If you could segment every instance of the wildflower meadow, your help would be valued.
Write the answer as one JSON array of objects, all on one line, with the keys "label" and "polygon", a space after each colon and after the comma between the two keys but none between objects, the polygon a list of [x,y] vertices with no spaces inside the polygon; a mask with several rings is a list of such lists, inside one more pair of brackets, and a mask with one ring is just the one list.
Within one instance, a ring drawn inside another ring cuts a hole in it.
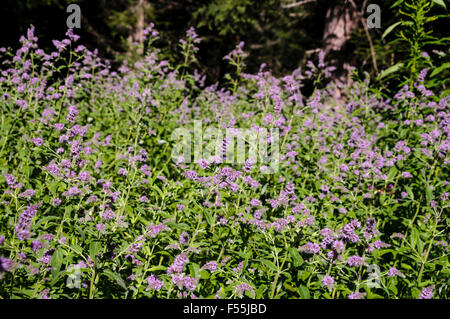
[{"label": "wildflower meadow", "polygon": [[[264,63],[256,74],[247,73],[245,66],[249,56],[243,41],[224,58],[234,70],[219,84],[205,85],[205,78],[195,65],[201,39],[192,27],[178,42],[178,51],[183,57],[183,63],[172,63],[152,44],[161,36],[153,23],[144,31],[143,58],[126,60],[117,68],[79,43],[77,32],[69,28],[63,39],[53,41],[54,51],[40,50],[33,26],[20,39],[20,49],[0,48],[0,298],[168,298],[373,299],[449,299],[449,200],[450,96],[442,88],[426,86],[434,68],[421,68],[413,80],[404,84],[391,99],[375,88],[372,78],[362,76],[349,85],[326,81],[334,71],[320,51],[306,66],[282,77],[274,76]],[[348,96],[344,104],[334,96],[336,85]],[[314,83],[311,95],[303,95],[304,82]]]}]

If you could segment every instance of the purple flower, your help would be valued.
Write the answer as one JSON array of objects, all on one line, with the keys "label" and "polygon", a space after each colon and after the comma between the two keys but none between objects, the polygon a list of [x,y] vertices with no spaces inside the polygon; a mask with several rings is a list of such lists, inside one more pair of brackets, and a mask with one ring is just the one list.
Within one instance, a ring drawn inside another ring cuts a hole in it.
[{"label": "purple flower", "polygon": [[61,159],[61,166],[66,168],[70,168],[72,164],[71,161],[67,159],[63,159],[62,161]]},{"label": "purple flower", "polygon": [[366,295],[366,293],[355,292],[348,294],[348,299],[364,299],[364,298]]},{"label": "purple flower", "polygon": [[250,201],[250,205],[255,206],[253,207],[261,206],[262,204],[260,200],[258,199],[253,199]]},{"label": "purple flower", "polygon": [[62,200],[59,198],[55,198],[52,203],[54,207],[55,206],[59,206],[61,204]]},{"label": "purple flower", "polygon": [[365,264],[365,260],[361,257],[356,255],[352,255],[354,256],[349,257],[347,261],[348,265],[352,267],[356,267]]},{"label": "purple flower", "polygon": [[412,178],[412,177],[411,173],[407,172],[402,172],[402,177],[405,178]]},{"label": "purple flower", "polygon": [[342,231],[342,237],[354,243],[358,242],[359,240],[359,236],[354,232],[356,228],[358,228],[361,226],[360,225],[359,221],[355,220],[353,220],[353,221],[345,225],[343,230]]},{"label": "purple flower", "polygon": [[127,170],[123,168],[121,168],[118,170],[118,174],[121,175],[126,176],[127,174]]},{"label": "purple flower", "polygon": [[179,238],[179,243],[183,245],[187,244],[189,240],[190,237],[189,236],[187,232],[182,232]]},{"label": "purple flower", "polygon": [[209,270],[209,271],[213,272],[217,270],[218,266],[217,262],[213,261],[209,261],[211,262],[207,262],[202,268],[203,269]]},{"label": "purple flower", "polygon": [[44,289],[40,294],[42,299],[51,299],[49,295],[48,295],[50,291],[50,289],[48,288],[46,289]]},{"label": "purple flower", "polygon": [[196,278],[192,278],[188,276],[187,276],[183,278],[183,281],[184,285],[188,290],[193,291],[196,289],[198,283],[198,279]]},{"label": "purple flower", "polygon": [[391,245],[385,243],[380,240],[376,240],[373,245],[375,245],[373,246],[377,249],[388,247]]},{"label": "purple flower", "polygon": [[21,252],[19,253],[17,254],[19,255],[17,255],[19,259],[23,262],[25,262],[27,259],[27,257],[25,253]]},{"label": "purple flower", "polygon": [[328,238],[333,238],[335,234],[334,233],[331,229],[327,228],[323,228],[320,232],[323,237]]},{"label": "purple flower", "polygon": [[56,123],[55,125],[54,123],[54,127],[57,131],[61,131],[64,127],[65,125],[62,123]]},{"label": "purple flower", "polygon": [[235,290],[236,294],[241,298],[243,297],[243,293],[246,291],[251,293],[254,294],[254,290],[253,289],[250,285],[243,283],[241,284],[236,285]]},{"label": "purple flower", "polygon": [[309,242],[302,247],[302,248],[304,252],[312,254],[317,254],[320,250],[320,246],[318,244]]},{"label": "purple flower", "polygon": [[106,229],[106,225],[104,223],[100,223],[96,225],[96,228],[98,232],[103,233]]},{"label": "purple flower", "polygon": [[182,274],[177,274],[177,273],[172,275],[172,283],[178,287],[180,289],[182,289],[184,285],[184,275]]},{"label": "purple flower", "polygon": [[91,177],[89,172],[87,171],[82,171],[84,172],[80,172],[79,175],[79,179],[84,182],[88,181],[90,178]]},{"label": "purple flower", "polygon": [[154,236],[155,236],[160,232],[168,229],[170,228],[163,224],[158,224],[160,225],[148,226],[148,229],[150,229],[149,235]]},{"label": "purple flower", "polygon": [[34,241],[31,243],[33,252],[35,252],[42,248],[44,245],[44,243],[40,241]]},{"label": "purple flower", "polygon": [[55,249],[51,249],[46,251],[45,251],[43,255],[39,260],[43,263],[46,264],[50,264],[50,262],[52,258],[53,253]]},{"label": "purple flower", "polygon": [[186,177],[187,178],[194,181],[198,179],[198,176],[196,172],[191,170],[192,171],[186,171],[184,174]]},{"label": "purple flower", "polygon": [[252,168],[255,163],[251,158],[248,158],[245,162],[243,169],[246,172],[250,172]]},{"label": "purple flower", "polygon": [[200,159],[198,162],[198,165],[203,169],[207,169],[209,167],[210,163],[209,163],[205,160],[204,159]]},{"label": "purple flower", "polygon": [[42,138],[40,137],[35,137],[37,138],[32,138],[32,140],[33,144],[37,146],[41,146],[43,143],[44,142]]},{"label": "purple flower", "polygon": [[336,240],[332,245],[332,247],[335,251],[339,253],[343,251],[345,247],[345,246],[344,242],[340,240]]},{"label": "purple flower", "polygon": [[140,169],[143,174],[147,176],[149,176],[151,174],[151,170],[149,166],[145,164],[141,166]]},{"label": "purple flower", "polygon": [[185,209],[185,205],[183,204],[178,204],[177,206],[177,210],[181,210],[181,211]]},{"label": "purple flower", "polygon": [[49,242],[52,240],[53,240],[54,236],[53,234],[45,234],[41,236],[41,238]]},{"label": "purple flower", "polygon": [[322,284],[327,287],[327,288],[331,290],[333,288],[335,281],[333,277],[328,275],[327,275],[325,276],[324,276],[322,280]]},{"label": "purple flower", "polygon": [[[143,242],[136,242],[132,244],[131,244],[129,248],[128,249],[129,252],[138,252],[143,246]],[[138,239],[138,241],[141,240],[143,239]],[[146,239],[144,238],[143,238],[144,240]]]},{"label": "purple flower", "polygon": [[13,261],[11,259],[5,258],[0,256],[0,273],[7,271],[11,271],[13,267]]},{"label": "purple flower", "polygon": [[233,272],[235,273],[239,273],[242,272],[244,264],[245,263],[241,262],[236,266],[238,267],[233,268]]},{"label": "purple flower", "polygon": [[147,277],[147,280],[146,278],[149,288],[150,288],[154,290],[158,291],[163,287],[164,283],[164,282],[157,277],[152,274],[151,276]]},{"label": "purple flower", "polygon": [[103,162],[101,160],[97,160],[95,164],[95,168],[100,168],[102,166]]},{"label": "purple flower", "polygon": [[33,276],[34,275],[39,274],[40,270],[37,268],[30,266],[27,268],[30,270],[30,274]]},{"label": "purple flower", "polygon": [[420,294],[419,299],[432,299],[433,295],[433,291],[435,286],[433,285],[428,287],[427,287],[422,290]]},{"label": "purple flower", "polygon": [[103,184],[103,190],[110,189],[112,185],[113,184],[109,181],[105,181]]},{"label": "purple flower", "polygon": [[19,195],[22,198],[29,198],[33,196],[34,196],[35,192],[33,189],[28,189],[26,190]]},{"label": "purple flower", "polygon": [[63,195],[71,197],[77,196],[82,194],[82,190],[81,190],[76,187],[73,187],[71,188],[67,191],[63,193]]},{"label": "purple flower", "polygon": [[14,176],[6,173],[4,171],[3,175],[5,178],[8,185],[12,187],[16,184],[16,180]]},{"label": "purple flower", "polygon": [[75,122],[76,118],[77,117],[79,112],[77,108],[74,106],[69,106],[68,109],[69,109],[69,113],[66,118],[66,120],[72,123]]},{"label": "purple flower", "polygon": [[66,33],[65,35],[71,40],[75,42],[81,37],[73,33],[73,29],[71,28],[69,28]]},{"label": "purple flower", "polygon": [[29,238],[30,237],[30,233],[31,223],[33,218],[41,204],[42,203],[36,203],[38,204],[31,205],[25,208],[22,213],[19,217],[18,222],[15,228],[15,233],[16,231],[17,236],[20,240],[24,240]]},{"label": "purple flower", "polygon": [[91,195],[86,201],[87,204],[92,203],[94,203],[98,201],[98,197],[95,195]]},{"label": "purple flower", "polygon": [[115,215],[112,209],[106,209],[102,216],[103,219],[107,221],[114,219]]},{"label": "purple flower", "polygon": [[189,261],[189,259],[186,253],[180,253],[175,259],[172,265],[168,268],[167,272],[168,274],[173,273],[181,273],[183,270],[185,266]]},{"label": "purple flower", "polygon": [[388,272],[387,275],[391,277],[398,276],[404,277],[404,274],[394,267],[391,267]]},{"label": "purple flower", "polygon": [[145,196],[141,196],[139,199],[140,202],[147,202],[150,200]]},{"label": "purple flower", "polygon": [[[419,74],[418,77],[418,82],[424,82],[426,76],[428,71],[428,69],[422,69]],[[426,57],[430,57],[429,56],[426,52],[422,52],[422,56]]]}]

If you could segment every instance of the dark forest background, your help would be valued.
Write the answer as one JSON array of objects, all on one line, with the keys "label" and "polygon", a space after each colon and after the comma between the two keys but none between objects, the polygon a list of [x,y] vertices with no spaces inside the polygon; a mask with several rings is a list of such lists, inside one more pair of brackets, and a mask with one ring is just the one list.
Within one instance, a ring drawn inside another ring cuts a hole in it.
[{"label": "dark forest background", "polygon": [[[336,77],[341,75],[345,66],[354,65],[361,72],[367,72],[373,76],[403,60],[408,58],[409,50],[408,44],[400,45],[388,37],[382,39],[382,34],[389,26],[402,19],[401,5],[406,1],[311,0],[194,0],[81,0],[77,1],[63,0],[2,0],[0,12],[1,46],[17,47],[20,35],[24,34],[29,25],[35,25],[40,47],[52,49],[52,39],[62,39],[66,30],[67,7],[71,2],[81,6],[81,28],[75,31],[81,35],[81,42],[91,49],[98,48],[100,55],[113,61],[117,65],[125,57],[129,56],[129,43],[140,35],[143,29],[152,21],[161,34],[160,40],[156,43],[171,60],[177,60],[177,43],[189,27],[194,26],[202,40],[198,54],[198,68],[206,74],[208,83],[217,82],[227,71],[228,65],[222,58],[241,41],[245,41],[245,50],[252,56],[247,62],[247,72],[257,72],[261,63],[266,63],[268,68],[276,75],[281,75],[305,65],[307,60],[315,58],[322,48],[326,53],[326,59],[339,68]],[[365,20],[370,14],[366,12],[367,4],[378,4],[381,8],[381,29],[368,29]],[[450,26],[448,17],[434,21],[429,27],[436,38],[448,38]],[[434,6],[429,14],[445,16],[448,11],[441,5]],[[444,50],[434,57],[440,65],[448,60],[448,50]],[[430,54],[436,48],[429,48]]]}]

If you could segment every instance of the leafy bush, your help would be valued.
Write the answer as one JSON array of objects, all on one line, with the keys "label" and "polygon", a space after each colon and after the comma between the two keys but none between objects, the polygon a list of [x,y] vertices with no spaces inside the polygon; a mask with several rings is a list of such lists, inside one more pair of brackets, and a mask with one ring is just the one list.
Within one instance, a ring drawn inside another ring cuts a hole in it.
[{"label": "leafy bush", "polygon": [[407,84],[411,87],[419,75],[420,71],[427,68],[434,70],[426,80],[426,86],[444,90],[445,95],[449,93],[448,79],[450,64],[448,60],[449,56],[448,48],[450,41],[450,37],[439,37],[436,32],[440,25],[436,23],[445,18],[449,18],[449,15],[431,14],[432,10],[439,12],[446,9],[445,2],[438,0],[398,0],[392,4],[391,9],[397,10],[400,16],[398,21],[394,23],[385,30],[383,34],[382,39],[386,37],[391,33],[395,33],[395,37],[389,44],[396,48],[396,52],[398,57],[396,63],[388,68],[380,74],[380,78],[388,77],[396,79],[400,84],[400,86]]},{"label": "leafy bush", "polygon": [[[351,98],[344,110],[334,104],[331,85],[321,88],[321,81],[334,70],[319,59],[318,66],[310,62],[304,74],[298,70],[280,79],[274,77],[262,66],[258,74],[243,73],[244,51],[243,43],[226,57],[238,72],[228,76],[229,87],[203,86],[204,78],[192,68],[199,41],[193,29],[179,42],[186,63],[175,67],[162,58],[150,42],[159,34],[151,27],[146,30],[149,43],[145,58],[133,64],[124,63],[117,72],[94,53],[76,44],[77,37],[69,30],[65,39],[54,42],[56,50],[48,54],[38,48],[32,27],[21,41],[22,47],[15,52],[3,49],[3,69],[0,79],[1,126],[0,165],[2,172],[0,210],[0,296],[6,298],[335,298],[448,298],[449,263],[448,258],[449,125],[448,96],[440,97],[422,85],[426,75],[423,70],[413,86],[403,87],[392,101],[373,95],[365,81],[348,88]],[[176,143],[170,136],[178,127],[192,128],[195,119],[219,128],[278,128],[280,132],[280,168],[275,174],[260,174],[264,164],[248,160],[242,164],[200,161],[195,163],[172,161],[172,150]],[[302,79],[312,79],[317,86],[311,98],[302,94]]]}]

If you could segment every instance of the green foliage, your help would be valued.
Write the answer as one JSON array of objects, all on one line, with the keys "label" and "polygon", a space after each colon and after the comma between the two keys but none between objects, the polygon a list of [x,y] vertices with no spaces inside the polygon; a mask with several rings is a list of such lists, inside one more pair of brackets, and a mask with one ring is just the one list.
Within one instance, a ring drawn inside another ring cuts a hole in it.
[{"label": "green foliage", "polygon": [[441,16],[443,15],[432,14],[432,11],[446,11],[446,6],[442,1],[420,0],[400,0],[391,5],[391,9],[398,11],[400,21],[395,22],[386,29],[383,34],[382,39],[389,37],[389,35],[395,34],[395,38],[389,42],[389,45],[404,47],[406,55],[401,56],[401,50],[396,49],[400,56],[396,59],[397,63],[386,70],[380,75],[379,79],[396,79],[400,82],[400,86],[407,84],[412,87],[422,69],[434,68],[434,73],[427,81],[427,87],[435,87],[440,89],[448,87],[448,71],[446,65],[449,57],[448,46],[450,43],[450,37],[437,37],[432,28],[438,25],[436,20],[441,19],[447,19],[449,15]]},{"label": "green foliage", "polygon": [[[249,74],[245,68],[248,59],[240,44],[225,59],[234,72],[226,77],[226,85],[205,86],[196,66],[199,39],[191,28],[177,44],[180,63],[171,63],[154,45],[159,34],[151,32],[143,48],[144,56],[136,61],[129,59],[115,71],[94,53],[68,39],[49,55],[39,51],[31,29],[20,51],[2,51],[2,69],[0,80],[0,263],[0,297],[5,298],[233,298],[415,298],[424,297],[449,299],[449,167],[448,110],[449,96],[422,86],[427,79],[419,79],[414,87],[400,90],[392,99],[386,100],[369,77],[347,88],[347,109],[337,107],[331,84],[325,85],[332,70],[319,55],[319,64],[308,63],[306,72],[297,70],[279,80],[262,67],[257,74]],[[280,129],[280,169],[273,174],[261,174],[265,163],[202,163],[171,158],[177,142],[171,138],[176,129],[185,128],[190,132],[196,120],[217,128]],[[314,95],[309,98],[302,95],[304,79],[314,84]],[[436,68],[430,64],[429,77],[436,77],[448,68],[445,64]],[[387,79],[401,71],[393,68],[383,74]],[[420,69],[422,60],[418,59],[414,67]],[[335,280],[327,286],[325,278]]]}]

